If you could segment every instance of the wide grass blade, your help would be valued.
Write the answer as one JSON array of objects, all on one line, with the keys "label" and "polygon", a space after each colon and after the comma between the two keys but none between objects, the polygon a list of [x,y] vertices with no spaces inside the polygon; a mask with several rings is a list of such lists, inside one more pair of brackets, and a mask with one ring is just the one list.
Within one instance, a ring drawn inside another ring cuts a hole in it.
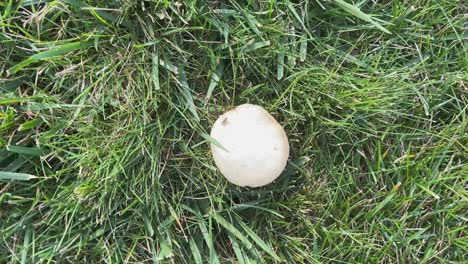
[{"label": "wide grass blade", "polygon": [[6,19],[10,17],[13,3],[13,0],[9,0],[8,3],[7,3],[2,16],[2,19]]},{"label": "wide grass blade", "polygon": [[39,177],[33,175],[24,173],[8,172],[4,171],[0,171],[0,180],[11,180],[26,181],[37,178]]},{"label": "wide grass blade", "polygon": [[252,244],[246,236],[242,234],[242,232],[235,227],[235,226],[230,223],[220,215],[218,214],[213,214],[213,217],[216,221],[219,224],[232,234],[238,239],[245,245],[247,249],[252,249],[253,245]]},{"label": "wide grass blade", "polygon": [[242,48],[240,52],[242,53],[246,53],[254,51],[258,49],[266,47],[270,45],[270,41],[263,41],[259,42],[246,45]]},{"label": "wide grass blade", "polygon": [[227,152],[229,152],[230,151],[226,148],[220,143],[215,139],[209,135],[203,132],[198,133],[206,140],[210,143],[222,149]]},{"label": "wide grass blade", "polygon": [[30,248],[30,244],[32,229],[29,225],[26,229],[24,237],[23,246],[21,256],[21,264],[26,264],[27,262],[27,260],[28,252]]},{"label": "wide grass blade", "polygon": [[33,147],[14,146],[8,146],[6,147],[7,151],[15,153],[28,155],[33,156],[41,156],[46,154],[47,152],[41,149]]},{"label": "wide grass blade", "polygon": [[204,263],[203,262],[203,260],[199,250],[196,244],[196,243],[192,237],[189,240],[189,244],[192,254],[193,258],[194,256],[195,263],[200,264]]},{"label": "wide grass blade", "polygon": [[240,247],[236,240],[236,238],[230,232],[228,236],[232,245],[232,247],[236,256],[237,260],[239,264],[243,264],[246,263],[245,259],[246,257]]},{"label": "wide grass blade", "polygon": [[17,64],[8,69],[7,72],[10,75],[15,73],[19,71],[25,67],[33,63],[37,62],[41,60],[45,60],[50,59],[54,57],[63,55],[69,52],[87,48],[93,44],[93,41],[80,42],[82,41],[78,42],[70,43],[59,46],[57,46],[46,51],[40,52]]},{"label": "wide grass blade", "polygon": [[183,208],[188,211],[194,214],[197,218],[198,228],[201,233],[204,240],[208,248],[209,253],[209,263],[212,264],[219,264],[220,262],[214,246],[214,243],[212,229],[212,218],[209,218],[208,225],[207,224],[200,212],[198,208],[194,209],[189,207],[185,205],[182,205]]},{"label": "wide grass blade", "polygon": [[207,92],[206,99],[207,100],[209,100],[211,97],[214,90],[218,84],[222,75],[224,69],[224,65],[223,62],[220,62],[217,66],[215,72],[212,73],[210,84]]},{"label": "wide grass blade", "polygon": [[388,34],[392,33],[389,31],[380,24],[374,20],[371,16],[361,11],[360,8],[354,5],[348,3],[343,0],[333,0],[340,8],[352,15],[362,20],[363,20],[372,24],[380,30]]},{"label": "wide grass blade", "polygon": [[[285,51],[284,48],[283,48],[278,51],[277,60],[277,80],[281,80],[283,78],[284,74],[285,55]],[[284,44],[285,42],[285,40],[283,38],[282,41],[280,43]]]},{"label": "wide grass blade", "polygon": [[181,85],[183,96],[184,94],[185,101],[190,111],[197,122],[201,121],[197,112],[197,107],[196,107],[194,102],[192,93],[187,81],[186,75],[184,69],[181,67],[179,67],[179,82]]},{"label": "wide grass blade", "polygon": [[152,75],[151,75],[153,83],[155,90],[159,90],[160,89],[159,74],[159,57],[157,52],[156,51],[153,55],[152,60]]},{"label": "wide grass blade", "polygon": [[275,259],[275,261],[281,261],[281,259],[274,251],[271,247],[271,246],[264,242],[255,232],[239,219],[237,219],[237,222],[246,232],[257,245],[267,253]]},{"label": "wide grass blade", "polygon": [[158,260],[162,260],[174,255],[173,254],[172,249],[169,243],[158,233],[157,238],[158,236],[158,240],[160,247],[160,249],[158,255]]},{"label": "wide grass blade", "polygon": [[14,103],[27,102],[31,100],[32,99],[38,99],[42,97],[36,96],[31,96],[29,97],[16,97],[0,99],[0,105],[5,104],[10,104]]},{"label": "wide grass blade", "polygon": [[34,128],[41,125],[44,121],[44,120],[40,118],[35,118],[37,119],[30,120],[25,122],[21,124],[18,130],[21,131],[22,131]]}]

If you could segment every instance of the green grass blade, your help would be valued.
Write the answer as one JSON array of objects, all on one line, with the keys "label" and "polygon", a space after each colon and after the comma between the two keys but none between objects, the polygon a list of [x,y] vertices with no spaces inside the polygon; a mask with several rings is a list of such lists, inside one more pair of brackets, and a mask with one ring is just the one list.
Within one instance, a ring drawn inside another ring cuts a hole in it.
[{"label": "green grass blade", "polygon": [[301,18],[290,1],[286,1],[286,5],[292,14],[293,14],[294,18],[296,18],[297,22],[299,22],[302,27],[302,30],[304,31],[304,35],[306,32],[308,36],[311,37],[312,37],[312,35],[305,25],[303,20],[305,19]]},{"label": "green grass blade", "polygon": [[206,99],[207,100],[209,100],[211,97],[214,90],[218,84],[223,73],[224,67],[224,66],[223,62],[219,62],[219,63],[216,68],[215,72],[212,73],[210,84],[207,92]]},{"label": "green grass blade", "polygon": [[16,97],[14,98],[10,98],[0,99],[0,105],[3,104],[7,104],[23,102],[28,101],[31,99],[27,97]]},{"label": "green grass blade", "polygon": [[26,181],[37,178],[39,177],[33,175],[24,173],[8,172],[4,171],[0,171],[0,180],[11,180]]},{"label": "green grass blade", "polygon": [[140,48],[148,46],[152,46],[159,43],[162,39],[160,38],[156,38],[156,39],[140,44],[135,44],[134,47],[136,48]]},{"label": "green grass blade", "polygon": [[203,260],[199,250],[196,244],[196,243],[192,237],[191,236],[189,240],[189,244],[192,254],[193,258],[194,256],[195,263],[200,264],[204,263],[203,262]]},{"label": "green grass blade", "polygon": [[143,213],[143,218],[145,226],[145,228],[149,236],[152,237],[154,234],[154,230],[153,228],[150,220],[146,214],[147,213]]},{"label": "green grass blade", "polygon": [[[16,171],[21,168],[21,167],[25,164],[30,160],[25,156],[18,156],[14,161],[10,162],[10,164],[3,169],[6,171]],[[1,158],[0,160],[1,162]]]},{"label": "green grass blade", "polygon": [[8,3],[7,3],[2,16],[2,19],[6,19],[10,17],[13,4],[13,0],[9,0]]},{"label": "green grass blade", "polygon": [[34,128],[40,125],[44,122],[44,120],[40,118],[35,118],[37,119],[30,120],[23,123],[19,126],[18,131],[22,131]]},{"label": "green grass blade", "polygon": [[307,53],[307,46],[308,42],[306,37],[304,33],[300,40],[300,53],[299,57],[301,62],[302,62],[306,61]]},{"label": "green grass blade", "polygon": [[246,263],[244,254],[236,240],[236,239],[230,232],[229,235],[229,239],[232,245],[232,247],[236,256],[237,260],[239,264],[243,264]]},{"label": "green grass blade", "polygon": [[31,238],[31,233],[32,228],[28,226],[26,229],[24,237],[23,246],[21,256],[21,264],[26,264],[27,262],[27,257],[29,249],[29,245]]},{"label": "green grass blade", "polygon": [[229,152],[230,151],[223,146],[215,139],[209,135],[203,132],[198,133],[206,140],[210,143],[222,149],[227,152]]},{"label": "green grass blade", "polygon": [[184,69],[181,67],[179,67],[179,80],[185,100],[190,112],[192,113],[196,121],[199,123],[200,119],[197,112],[197,107],[196,107],[194,102],[192,93],[187,81],[186,75]]},{"label": "green grass blade", "polygon": [[63,55],[70,52],[86,48],[92,45],[93,41],[89,41],[85,42],[78,42],[70,43],[59,46],[54,47],[46,51],[40,52],[21,62],[13,66],[7,70],[8,75],[14,74],[30,64],[43,60],[49,59],[58,56]]},{"label": "green grass blade", "polygon": [[155,90],[159,90],[160,89],[159,74],[159,57],[157,52],[156,51],[153,55],[152,60],[152,75],[151,75],[153,83]]},{"label": "green grass blade", "polygon": [[370,23],[377,27],[380,30],[388,34],[392,33],[389,31],[380,24],[375,21],[371,16],[361,11],[358,7],[348,3],[343,0],[333,0],[337,5],[345,11],[354,16],[360,19]]},{"label": "green grass blade", "polygon": [[33,156],[41,156],[46,154],[47,152],[41,149],[33,147],[14,146],[6,146],[7,151],[15,153],[28,155]]},{"label": "green grass blade", "polygon": [[440,198],[441,197],[437,194],[433,192],[433,191],[426,187],[421,184],[417,183],[417,186],[429,194],[433,197],[435,198],[433,199],[439,200]]},{"label": "green grass blade", "polygon": [[169,62],[164,60],[160,58],[159,59],[160,65],[165,68],[169,71],[175,74],[179,74],[179,70],[178,67],[177,67]]},{"label": "green grass blade", "polygon": [[108,22],[99,14],[98,13],[95,9],[90,7],[91,8],[87,8],[94,17],[102,23],[108,27],[112,27],[112,25]]},{"label": "green grass blade", "polygon": [[171,248],[169,243],[158,233],[158,240],[160,247],[160,249],[158,255],[158,260],[162,260],[171,257],[169,256],[173,256],[172,248]]},{"label": "green grass blade", "polygon": [[247,23],[253,32],[258,36],[262,35],[261,34],[260,30],[258,29],[257,24],[259,24],[257,20],[251,15],[244,10],[245,9],[239,8],[239,10],[244,18],[247,22]]},{"label": "green grass blade", "polygon": [[[284,48],[283,48],[279,50],[277,57],[277,80],[281,80],[283,78],[284,74],[285,55],[285,51]],[[283,38],[282,41],[280,43],[284,44],[285,40]]]},{"label": "green grass blade", "polygon": [[207,244],[209,252],[210,263],[214,264],[218,264],[220,263],[216,251],[214,247],[214,243],[213,238],[211,233],[206,226],[205,222],[203,220],[199,220],[198,223],[198,225],[206,244]]},{"label": "green grass blade", "polygon": [[213,217],[216,221],[219,224],[232,234],[238,239],[245,245],[247,249],[252,249],[253,246],[247,237],[240,232],[237,228],[222,217],[221,215],[215,213],[214,212]]},{"label": "green grass blade", "polygon": [[208,228],[206,222],[200,212],[198,208],[194,209],[189,207],[185,205],[182,205],[183,208],[196,216],[198,225],[197,225],[200,232],[201,232],[203,239],[205,242],[208,248],[209,254],[209,263],[212,264],[219,264],[220,262],[214,246],[213,235],[211,231],[212,231],[212,221],[210,217],[208,223]]},{"label": "green grass blade", "polygon": [[261,48],[266,47],[270,45],[270,41],[263,41],[259,42],[246,45],[242,48],[240,52],[242,53],[246,53],[254,51]]},{"label": "green grass blade", "polygon": [[237,219],[238,224],[243,228],[246,232],[258,246],[275,259],[275,261],[281,262],[281,259],[274,251],[271,247],[271,246],[264,242],[255,232],[239,219]]}]

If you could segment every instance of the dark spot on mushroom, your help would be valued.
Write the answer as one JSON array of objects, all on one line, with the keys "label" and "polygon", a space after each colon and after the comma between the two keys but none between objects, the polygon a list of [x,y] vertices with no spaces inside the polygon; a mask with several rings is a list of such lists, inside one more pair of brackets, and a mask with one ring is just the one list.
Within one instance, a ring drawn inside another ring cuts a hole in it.
[{"label": "dark spot on mushroom", "polygon": [[223,119],[222,124],[223,126],[227,126],[229,124],[228,119],[227,117]]}]

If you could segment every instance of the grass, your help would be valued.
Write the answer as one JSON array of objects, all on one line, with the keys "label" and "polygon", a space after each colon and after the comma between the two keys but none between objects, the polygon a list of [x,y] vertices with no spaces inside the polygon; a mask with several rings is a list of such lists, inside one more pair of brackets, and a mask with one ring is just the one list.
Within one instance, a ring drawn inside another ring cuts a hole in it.
[{"label": "grass", "polygon": [[[12,0],[0,2],[0,263],[96,263],[100,262],[227,263],[311,263],[315,262],[406,263],[458,263],[467,262],[467,93],[466,6],[463,1],[443,0],[348,1],[340,0],[296,1],[157,1]],[[215,168],[209,152],[207,133],[219,113],[246,102],[263,105],[282,123],[289,137],[291,148],[290,162],[282,176],[272,184],[258,189],[239,188],[228,183]]]}]

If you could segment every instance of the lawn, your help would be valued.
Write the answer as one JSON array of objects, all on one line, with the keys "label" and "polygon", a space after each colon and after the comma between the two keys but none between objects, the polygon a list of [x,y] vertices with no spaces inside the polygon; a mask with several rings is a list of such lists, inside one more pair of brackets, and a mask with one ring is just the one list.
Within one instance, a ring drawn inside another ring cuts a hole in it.
[{"label": "lawn", "polygon": [[[460,263],[468,261],[468,142],[467,131],[468,73],[466,5],[459,0],[318,0],[264,1],[148,0],[93,1],[81,0],[6,0],[0,2],[0,263],[357,263]],[[216,168],[209,149],[211,126],[221,113],[243,103],[261,104],[283,125],[291,143],[288,167],[274,183],[260,188],[241,188],[229,183]]]}]

